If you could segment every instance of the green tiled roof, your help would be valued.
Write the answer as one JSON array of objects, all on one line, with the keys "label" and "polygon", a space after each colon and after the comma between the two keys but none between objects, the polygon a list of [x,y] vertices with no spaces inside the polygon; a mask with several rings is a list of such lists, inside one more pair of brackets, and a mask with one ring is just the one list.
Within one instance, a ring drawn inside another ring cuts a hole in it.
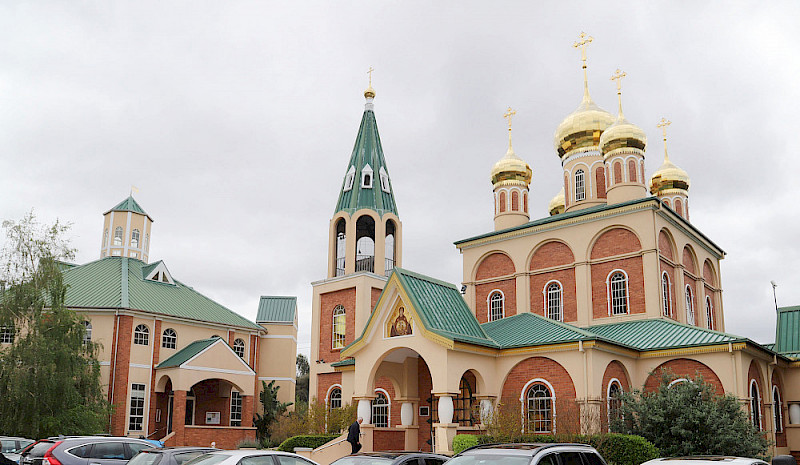
[{"label": "green tiled roof", "polygon": [[343,360],[332,363],[331,364],[332,367],[350,366],[355,365],[355,359],[353,358],[348,358]]},{"label": "green tiled roof", "polygon": [[590,332],[606,340],[639,350],[653,350],[680,347],[696,346],[745,341],[745,338],[703,328],[687,325],[667,319],[646,319],[592,326],[585,328]]},{"label": "green tiled roof", "polygon": [[152,267],[139,260],[123,257],[108,257],[63,271],[65,285],[69,285],[66,296],[66,306],[74,308],[129,308],[164,315],[254,329],[263,329],[261,327],[176,280],[174,285],[144,279],[144,269]]},{"label": "green tiled roof", "polygon": [[152,221],[152,219],[133,198],[134,197],[130,196],[125,199],[114,207],[107,211],[106,214],[112,211],[123,211],[128,212],[128,211],[145,215]]},{"label": "green tiled roof", "polygon": [[783,307],[778,309],[775,345],[773,351],[780,353],[796,353],[800,352],[800,306],[792,306],[790,307]]},{"label": "green tiled roof", "polygon": [[[382,189],[380,173],[381,169],[385,171],[388,178],[388,172],[381,144],[374,112],[371,108],[371,104],[367,104],[352,153],[345,174],[335,212],[344,211],[351,214],[360,209],[365,208],[373,210],[382,215],[387,212],[397,213],[396,206],[390,179],[387,180],[389,193]],[[372,188],[362,187],[362,174],[367,164],[373,171]],[[345,192],[345,184],[351,167],[355,168],[352,188]]]},{"label": "green tiled roof", "polygon": [[503,348],[523,347],[552,344],[582,340],[596,339],[596,335],[571,325],[559,322],[531,313],[522,313],[513,316],[487,323],[481,325],[486,334]]},{"label": "green tiled roof", "polygon": [[297,298],[290,296],[261,296],[256,319],[256,323],[294,323],[297,306]]},{"label": "green tiled roof", "polygon": [[185,347],[178,351],[170,357],[158,364],[156,368],[164,368],[177,367],[186,362],[213,344],[221,339],[217,336],[207,339],[193,341]]}]

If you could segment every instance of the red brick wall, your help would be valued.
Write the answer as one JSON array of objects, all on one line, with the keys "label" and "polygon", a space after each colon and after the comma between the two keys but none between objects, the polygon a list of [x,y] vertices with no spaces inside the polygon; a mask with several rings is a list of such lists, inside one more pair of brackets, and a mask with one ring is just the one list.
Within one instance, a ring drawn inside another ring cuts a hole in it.
[{"label": "red brick wall", "polygon": [[689,246],[686,246],[683,250],[682,258],[682,262],[686,270],[696,276],[696,271],[695,262],[693,258],[693,255]]},{"label": "red brick wall", "polygon": [[[765,417],[765,402],[768,402],[771,397],[771,393],[767,394],[764,388],[765,384],[763,382],[760,371],[758,368],[757,362],[753,360],[750,365],[748,371],[747,392],[747,396],[750,397],[750,388],[751,380],[755,380],[758,386],[758,389],[761,399],[759,406],[761,413],[761,420],[762,430],[767,430],[769,425],[767,422],[771,422],[773,419]],[[748,404],[748,411],[751,411]]]},{"label": "red brick wall", "polygon": [[551,241],[539,247],[531,258],[530,267],[531,271],[552,267],[572,264],[574,261],[574,255],[568,245],[561,242]]},{"label": "red brick wall", "polygon": [[[780,377],[777,372],[773,372],[771,386],[777,386],[780,396],[781,405],[777,405],[773,403],[773,410],[780,409],[781,414],[780,417],[780,426],[781,432],[776,433],[776,446],[781,447],[786,447],[787,443],[785,428],[786,422],[785,416],[789,413],[784,407],[784,399],[785,393],[783,388],[783,384]],[[770,390],[770,401],[773,401],[772,392],[772,387]]]},{"label": "red brick wall", "polygon": [[512,209],[514,211],[519,211],[519,194],[517,191],[513,191],[511,195],[511,199]]},{"label": "red brick wall", "polygon": [[645,298],[643,272],[643,264],[641,256],[600,263],[591,265],[592,297],[593,318],[609,317],[609,308],[608,291],[606,280],[610,272],[615,269],[623,269],[628,275],[628,310],[630,314],[645,313]]},{"label": "red brick wall", "polygon": [[675,210],[678,215],[683,216],[683,212],[682,203],[680,199],[675,199]]},{"label": "red brick wall", "polygon": [[528,213],[528,194],[526,190],[524,193],[523,191],[523,204],[524,210],[522,210],[526,213]]},{"label": "red brick wall", "polygon": [[[426,417],[418,417],[418,423],[419,427],[418,432],[418,447],[421,451],[432,452],[431,445],[427,443],[431,438],[431,425],[426,421],[434,418],[434,410],[436,406],[435,402],[429,402],[428,399],[431,398],[432,386],[432,378],[428,367],[425,361],[420,357],[418,360],[418,386],[419,406],[425,406],[429,407],[430,415]],[[415,416],[419,415],[417,410]]]},{"label": "red brick wall", "polygon": [[388,399],[390,403],[389,422],[389,426],[393,427],[401,424],[400,413],[401,408],[400,403],[396,402],[396,395],[393,384],[389,378],[385,377],[380,377],[375,382],[375,388],[385,390],[388,394]]},{"label": "red brick wall", "polygon": [[400,451],[405,449],[405,430],[389,430],[375,429],[373,433],[373,449],[376,451]]},{"label": "red brick wall", "polygon": [[622,182],[622,167],[621,163],[617,161],[618,162],[615,162],[613,167],[614,173],[614,177],[615,183],[619,183]]},{"label": "red brick wall", "polygon": [[597,197],[604,199],[607,197],[606,189],[605,168],[603,167],[598,167],[595,172]]},{"label": "red brick wall", "polygon": [[708,284],[712,286],[716,286],[715,274],[709,261],[705,260],[703,267],[703,277]]},{"label": "red brick wall", "polygon": [[640,163],[640,172],[642,183],[645,183],[646,179],[645,174],[644,164],[642,163]]},{"label": "red brick wall", "polygon": [[229,424],[230,408],[230,401],[228,387],[222,385],[218,379],[206,380],[193,386],[193,391],[195,394],[195,409],[194,424],[199,426],[206,425],[206,412],[220,412],[221,420],[220,424],[214,426],[223,426]]},{"label": "red brick wall", "polygon": [[239,442],[246,439],[255,440],[256,434],[256,429],[234,428],[214,428],[192,427],[190,426],[185,428],[184,443],[175,445],[194,446],[202,446],[209,447],[213,441],[217,448],[228,450],[236,449]]},{"label": "red brick wall", "polygon": [[476,270],[476,280],[481,280],[504,276],[513,275],[515,272],[515,268],[511,259],[506,255],[502,253],[492,253],[483,259]]},{"label": "red brick wall", "polygon": [[663,199],[662,202],[667,206],[671,208],[671,205],[668,199]]},{"label": "red brick wall", "polygon": [[327,293],[320,294],[320,328],[319,332],[320,336],[319,357],[327,362],[338,361],[340,349],[332,350],[332,321],[334,308],[338,305],[344,306],[346,314],[346,330],[345,345],[351,343],[355,337],[355,326],[356,292],[355,287]]},{"label": "red brick wall", "polygon": [[671,242],[666,232],[662,231],[659,232],[658,244],[659,248],[659,252],[665,257],[674,262],[674,257]]},{"label": "red brick wall", "polygon": [[[669,296],[671,300],[670,308],[671,312],[671,318],[678,320],[677,319],[676,309],[677,307],[676,293],[675,276],[675,268],[670,264],[663,260],[660,260],[661,268],[662,273],[666,272],[669,278],[670,284]],[[661,282],[659,279],[659,296],[663,295],[662,294],[661,287]],[[660,311],[663,315],[663,306]]]},{"label": "red brick wall", "polygon": [[[155,422],[156,397],[155,393],[156,375],[155,369],[151,369],[151,378],[149,386],[149,395],[150,399],[149,408],[148,435],[156,431],[157,426]],[[153,341],[153,356],[151,362],[151,367],[156,367],[159,361],[162,333],[161,335],[162,321],[157,319],[154,326]]]},{"label": "red brick wall", "polygon": [[116,353],[115,351],[112,363],[113,383],[113,403],[114,411],[111,421],[111,435],[120,436],[124,434],[127,424],[127,406],[129,370],[131,346],[133,329],[131,316],[121,315],[117,317],[118,330],[117,328]]},{"label": "red brick wall", "polygon": [[602,390],[603,396],[605,399],[611,379],[615,378],[619,380],[622,388],[626,392],[630,390],[630,382],[623,365],[617,361],[613,361],[608,364],[604,373],[602,384]]},{"label": "red brick wall", "polygon": [[629,182],[637,182],[636,176],[637,176],[636,164],[634,160],[629,160],[628,163],[628,177]]},{"label": "red brick wall", "polygon": [[501,281],[476,285],[476,317],[480,323],[484,323],[488,321],[488,300],[489,296],[493,290],[501,290],[504,296],[504,316],[507,317],[517,314],[516,301],[516,278],[512,278]]},{"label": "red brick wall", "polygon": [[[337,384],[341,384],[342,374],[338,372],[332,373],[322,373],[317,375],[317,388],[316,399],[320,402],[324,402],[327,393],[330,386]],[[346,399],[343,398],[343,404],[346,403]]]},{"label": "red brick wall", "polygon": [[663,371],[669,371],[678,378],[692,378],[700,374],[706,382],[713,384],[716,388],[716,393],[720,395],[724,395],[724,389],[721,382],[718,377],[712,369],[703,363],[690,359],[680,358],[665,362],[658,366],[648,377],[643,388],[647,392],[651,392],[657,389],[661,381],[661,376]]},{"label": "red brick wall", "polygon": [[501,192],[500,195],[500,212],[505,212],[506,210],[506,194],[505,192]]},{"label": "red brick wall", "polygon": [[695,322],[687,322],[690,324],[698,325],[698,323],[704,320],[703,314],[704,310],[703,306],[698,304],[700,304],[696,290],[696,280],[689,276],[688,274],[684,273],[684,286],[680,295],[685,309],[686,303],[686,285],[691,287]]},{"label": "red brick wall", "polygon": [[593,247],[591,253],[591,259],[598,259],[627,253],[636,252],[641,250],[641,244],[635,234],[628,230],[620,228],[615,228],[605,232],[598,238]]},{"label": "red brick wall", "polygon": [[564,181],[565,202],[565,206],[568,207],[571,205],[571,192],[569,186],[569,176],[565,172]]},{"label": "red brick wall", "polygon": [[577,321],[577,308],[576,289],[575,272],[574,268],[564,270],[554,271],[542,274],[531,275],[530,280],[531,312],[539,315],[546,316],[545,309],[546,298],[545,285],[552,280],[558,280],[562,286],[563,317],[565,322],[570,322]]},{"label": "red brick wall", "polygon": [[506,405],[519,406],[522,389],[530,380],[540,378],[550,383],[554,391],[556,412],[556,430],[563,432],[579,432],[579,417],[575,401],[576,395],[573,382],[568,372],[558,363],[551,359],[543,357],[532,357],[522,361],[513,367],[506,377],[502,387],[501,402]]},{"label": "red brick wall", "polygon": [[374,309],[377,303],[382,292],[382,289],[376,288],[371,288],[371,310],[375,310]]}]

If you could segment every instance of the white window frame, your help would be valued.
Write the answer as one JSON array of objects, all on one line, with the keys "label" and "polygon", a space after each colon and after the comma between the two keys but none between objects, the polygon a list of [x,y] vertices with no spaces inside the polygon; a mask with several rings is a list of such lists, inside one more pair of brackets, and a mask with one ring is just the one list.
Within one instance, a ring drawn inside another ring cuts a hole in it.
[{"label": "white window frame", "polygon": [[[620,381],[616,378],[612,378],[609,382],[607,389],[606,397],[607,401],[607,417],[609,433],[611,430],[612,415],[611,417],[612,410],[611,405],[612,400],[611,393],[611,388],[615,383],[619,388],[620,393],[624,392]],[[620,401],[620,408],[621,406],[621,399]]]},{"label": "white window frame", "polygon": [[[630,314],[630,305],[629,278],[626,272],[621,269],[614,269],[608,274],[606,279],[607,291],[607,295],[608,315],[611,316],[625,315]],[[625,302],[625,311],[619,313],[615,312],[612,285],[611,280],[616,273],[621,273],[624,277],[623,284],[624,282]]]},{"label": "white window frame", "polygon": [[[489,322],[494,321],[501,319],[505,317],[505,297],[503,292],[499,289],[494,289],[488,294],[487,299],[487,318]],[[493,298],[496,294],[500,296],[499,304],[500,308],[500,313],[499,317],[493,318],[494,314],[492,306]]]},{"label": "white window frame", "polygon": [[[337,305],[333,310],[332,319],[332,349],[340,349],[345,346],[346,338],[346,318],[347,313],[345,308],[341,305]],[[339,315],[343,316],[343,320],[341,324],[343,332],[337,333],[337,316],[341,316]],[[342,337],[337,338],[337,334]]]},{"label": "white window frame", "polygon": [[138,249],[139,248],[140,238],[140,231],[137,229],[133,229],[131,235],[130,243],[130,247]]},{"label": "white window frame", "polygon": [[672,312],[671,285],[671,281],[668,274],[665,270],[662,274],[661,284],[662,302],[662,312],[663,316],[672,317]]},{"label": "white window frame", "polygon": [[[763,424],[760,406],[761,406],[761,402],[760,391],[758,384],[755,379],[751,379],[749,385],[750,405],[750,417],[752,426],[757,426],[759,431],[763,431]],[[754,415],[756,415],[758,420],[758,425],[755,425]],[[755,396],[753,396],[753,390],[755,387]]]},{"label": "white window frame", "polygon": [[7,326],[0,327],[0,344],[13,344],[15,339],[15,328],[12,324]]},{"label": "white window frame", "polygon": [[773,407],[773,417],[774,431],[777,433],[782,433],[784,429],[783,426],[783,406],[780,391],[777,385],[773,385],[772,393]]},{"label": "white window frame", "polygon": [[121,226],[117,226],[114,231],[114,237],[112,243],[115,246],[122,246],[124,241],[124,232],[122,227]]},{"label": "white window frame", "polygon": [[353,188],[355,172],[355,167],[353,166],[352,165],[346,174],[343,190],[345,192],[349,191]]},{"label": "white window frame", "polygon": [[694,326],[695,324],[694,294],[691,285],[686,284],[685,289],[685,296],[686,314],[687,324]]},{"label": "white window frame", "polygon": [[146,394],[146,385],[142,383],[132,383],[131,386],[130,402],[128,422],[128,431],[130,432],[137,431],[135,432],[144,431],[145,406]]},{"label": "white window frame", "polygon": [[[556,280],[551,280],[546,283],[543,289],[544,311],[545,316],[556,321],[564,322],[564,287],[560,281]],[[557,310],[559,318],[552,318],[550,304],[550,294],[549,287],[554,284],[557,285],[559,290],[558,301],[558,308]]]},{"label": "white window frame", "polygon": [[381,188],[384,192],[389,193],[391,192],[388,173],[386,172],[384,167],[382,166],[379,171],[380,180],[381,186]]},{"label": "white window frame", "polygon": [[675,385],[680,383],[687,382],[692,383],[692,381],[686,378],[678,378],[673,380],[668,384],[668,386],[666,387],[670,388]]},{"label": "white window frame", "polygon": [[[326,407],[330,410],[337,409],[342,407],[342,388],[340,384],[335,384],[330,386],[326,394],[325,403]],[[338,398],[334,398],[334,393],[338,390]],[[334,400],[338,400],[338,405],[336,406],[333,405]]]},{"label": "white window frame", "polygon": [[147,325],[143,324],[140,324],[135,327],[134,331],[133,344],[136,345],[140,345],[149,346],[149,329]]},{"label": "white window frame", "polygon": [[[175,330],[171,328],[166,328],[162,334],[162,342],[161,347],[167,349],[177,349],[177,334]],[[169,330],[170,334],[167,333]]]},{"label": "white window frame", "polygon": [[242,359],[244,359],[246,354],[246,345],[245,341],[241,338],[236,338],[233,343],[232,347],[235,353]]},{"label": "white window frame", "polygon": [[242,417],[243,399],[240,392],[232,389],[230,397],[230,408],[229,425],[233,427],[241,427]]},{"label": "white window frame", "polygon": [[361,188],[372,188],[374,184],[374,172],[370,165],[366,164],[361,172]]},{"label": "white window frame", "polygon": [[575,178],[575,202],[586,200],[586,190],[585,173],[583,169],[578,169],[575,173],[574,180]]},{"label": "white window frame", "polygon": [[109,239],[109,232],[108,228],[106,228],[104,233],[103,240],[103,246],[101,247],[105,248],[107,247]]},{"label": "white window frame", "polygon": [[520,402],[521,412],[522,430],[525,431],[528,417],[528,391],[533,384],[542,384],[549,390],[550,394],[551,420],[551,434],[556,434],[556,420],[557,416],[556,407],[556,392],[550,382],[542,378],[536,378],[528,381],[523,387],[520,394]]},{"label": "white window frame", "polygon": [[92,325],[90,321],[88,320],[84,320],[83,322],[85,331],[83,339],[83,343],[86,344],[90,343],[92,339]]},{"label": "white window frame", "polygon": [[[381,388],[375,389],[376,397],[371,403],[371,423],[376,427],[391,427],[391,399],[387,391]],[[386,411],[386,425],[379,425],[375,422],[376,414],[376,408],[384,408],[385,405]],[[387,402],[386,404],[380,404],[376,405],[374,400],[378,399],[378,394],[382,394]]]},{"label": "white window frame", "polygon": [[713,311],[713,304],[711,300],[710,296],[706,295],[705,304],[706,302],[705,309],[707,324],[707,328],[713,330],[714,330]]}]

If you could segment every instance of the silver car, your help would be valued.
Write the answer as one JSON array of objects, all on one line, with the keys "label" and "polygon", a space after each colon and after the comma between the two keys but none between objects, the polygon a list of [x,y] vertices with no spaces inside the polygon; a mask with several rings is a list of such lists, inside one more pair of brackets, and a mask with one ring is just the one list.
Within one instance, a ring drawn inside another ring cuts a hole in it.
[{"label": "silver car", "polygon": [[237,450],[233,451],[219,451],[203,455],[185,463],[184,465],[320,465],[315,462],[304,458],[296,454],[270,450]]},{"label": "silver car", "polygon": [[35,442],[34,440],[20,437],[0,436],[0,452],[9,460],[19,463],[20,456],[19,454],[22,449]]},{"label": "silver car", "polygon": [[22,455],[20,465],[124,465],[135,455],[140,451],[155,447],[152,443],[139,439],[124,437],[84,436],[80,437],[54,438],[39,441]]}]

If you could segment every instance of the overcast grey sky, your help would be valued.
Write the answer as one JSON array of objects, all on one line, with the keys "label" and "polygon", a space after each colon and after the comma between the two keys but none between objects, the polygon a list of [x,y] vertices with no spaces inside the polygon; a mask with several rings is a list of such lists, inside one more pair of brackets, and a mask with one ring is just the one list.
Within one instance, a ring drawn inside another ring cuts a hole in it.
[{"label": "overcast grey sky", "polygon": [[93,1],[78,2],[4,1],[0,8],[0,218],[18,219],[32,207],[43,221],[70,220],[79,263],[99,258],[103,213],[127,196],[131,184],[141,189],[135,198],[155,220],[150,258],[165,260],[175,278],[253,320],[260,295],[297,295],[300,303],[300,351],[309,353],[311,282],[325,277],[328,227],[362,115],[368,66],[374,66],[375,110],[404,232],[404,267],[454,283],[461,282],[461,258],[451,242],[493,229],[489,169],[506,151],[505,107],[515,107],[514,148],[532,166],[531,216],[545,216],[548,203],[558,190],[562,171],[551,140],[557,124],[580,103],[582,88],[579,53],[570,46],[582,30],[595,37],[588,51],[590,90],[596,103],[615,112],[614,69],[624,69],[623,100],[626,117],[648,132],[647,176],[662,164],[663,149],[656,123],[663,116],[669,118],[670,159],[691,174],[691,221],[728,253],[722,265],[726,330],[762,342],[774,341],[775,314],[770,280],[777,280],[779,305],[800,304],[797,196],[800,55],[796,30],[800,20],[799,2],[397,2]]}]

